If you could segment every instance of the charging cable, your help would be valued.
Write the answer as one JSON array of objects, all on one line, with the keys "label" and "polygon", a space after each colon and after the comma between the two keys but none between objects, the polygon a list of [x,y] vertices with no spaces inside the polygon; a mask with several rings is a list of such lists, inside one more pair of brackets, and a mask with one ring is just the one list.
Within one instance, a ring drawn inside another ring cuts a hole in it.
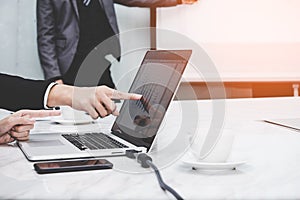
[{"label": "charging cable", "polygon": [[138,163],[140,163],[143,168],[147,168],[151,167],[154,171],[160,186],[162,190],[170,192],[177,200],[183,200],[183,199],[174,189],[169,186],[164,182],[158,169],[153,163],[151,157],[144,153],[141,153],[135,150],[127,150],[125,155],[129,158],[133,158],[132,159],[136,158]]}]

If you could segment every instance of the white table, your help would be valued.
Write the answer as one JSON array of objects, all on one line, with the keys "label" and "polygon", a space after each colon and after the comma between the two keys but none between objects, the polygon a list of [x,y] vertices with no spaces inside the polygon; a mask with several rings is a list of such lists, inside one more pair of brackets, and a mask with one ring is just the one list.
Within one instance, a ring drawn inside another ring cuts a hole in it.
[{"label": "white table", "polygon": [[[181,115],[180,109],[186,106],[198,106],[197,118],[200,123],[197,130],[204,130],[211,121],[213,116],[222,113],[212,112],[212,105],[218,103],[225,106],[225,128],[229,126],[236,134],[235,141],[233,146],[231,158],[236,160],[245,159],[249,161],[235,170],[215,171],[194,170],[182,164],[180,157],[165,165],[161,170],[162,175],[166,182],[175,189],[186,199],[218,199],[222,198],[235,199],[300,199],[300,169],[300,133],[289,129],[261,122],[260,119],[275,118],[300,118],[300,98],[263,98],[261,99],[249,99],[211,100],[197,101],[173,102],[168,112],[160,134],[157,146],[164,144],[171,140],[171,135],[179,129]],[[0,150],[0,198],[37,199],[69,199],[73,198],[88,199],[174,199],[171,195],[162,191],[158,185],[155,175],[148,169],[141,169],[135,161],[122,157],[107,158],[114,164],[114,170],[103,170],[55,174],[39,175],[33,170],[33,163],[27,161],[20,150],[16,147],[1,145]],[[159,155],[153,159],[159,163]],[[192,123],[195,118],[189,118],[188,122]],[[104,120],[104,124],[111,120],[109,118]],[[124,172],[126,168],[129,172]]]}]

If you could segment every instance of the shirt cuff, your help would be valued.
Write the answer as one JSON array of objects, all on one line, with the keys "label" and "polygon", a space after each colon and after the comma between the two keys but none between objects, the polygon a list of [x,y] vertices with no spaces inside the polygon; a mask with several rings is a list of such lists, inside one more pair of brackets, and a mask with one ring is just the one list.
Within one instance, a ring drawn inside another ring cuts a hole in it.
[{"label": "shirt cuff", "polygon": [[48,86],[45,92],[44,97],[44,102],[43,100],[44,108],[47,109],[51,109],[53,108],[49,108],[47,105],[49,93],[52,88],[53,87],[59,83],[53,82],[51,82]]}]

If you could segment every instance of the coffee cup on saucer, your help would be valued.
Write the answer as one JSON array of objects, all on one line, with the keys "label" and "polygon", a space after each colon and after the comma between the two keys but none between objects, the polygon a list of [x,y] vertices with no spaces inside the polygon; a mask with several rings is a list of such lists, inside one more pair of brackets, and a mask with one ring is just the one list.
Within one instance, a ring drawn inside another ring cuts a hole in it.
[{"label": "coffee cup on saucer", "polygon": [[196,169],[200,168],[203,169],[233,169],[237,166],[245,163],[245,161],[229,161],[230,156],[235,136],[235,131],[231,128],[222,128],[224,129],[216,130],[212,129],[204,131],[205,130],[200,130],[194,137],[190,139],[190,150],[187,157],[182,161],[186,164]]},{"label": "coffee cup on saucer", "polygon": [[191,151],[197,161],[202,162],[218,163],[222,162],[226,162],[230,155],[234,138],[234,133],[232,129],[223,129],[221,130],[212,130],[208,131],[206,135],[201,134],[197,134],[191,144]]}]

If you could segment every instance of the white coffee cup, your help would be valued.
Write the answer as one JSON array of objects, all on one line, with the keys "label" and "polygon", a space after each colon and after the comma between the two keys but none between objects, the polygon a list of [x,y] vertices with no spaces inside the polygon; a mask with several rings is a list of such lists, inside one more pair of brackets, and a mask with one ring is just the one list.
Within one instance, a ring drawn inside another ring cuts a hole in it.
[{"label": "white coffee cup", "polygon": [[60,109],[61,109],[62,117],[65,120],[75,121],[92,120],[92,118],[87,114],[85,113],[87,112],[77,110],[72,108],[68,106],[61,106]]},{"label": "white coffee cup", "polygon": [[227,162],[231,152],[232,146],[234,139],[234,129],[224,128],[225,129],[217,130],[206,130],[206,132],[199,130],[199,132],[190,140],[191,144],[191,151],[194,156],[198,162],[218,163],[222,163]]}]

